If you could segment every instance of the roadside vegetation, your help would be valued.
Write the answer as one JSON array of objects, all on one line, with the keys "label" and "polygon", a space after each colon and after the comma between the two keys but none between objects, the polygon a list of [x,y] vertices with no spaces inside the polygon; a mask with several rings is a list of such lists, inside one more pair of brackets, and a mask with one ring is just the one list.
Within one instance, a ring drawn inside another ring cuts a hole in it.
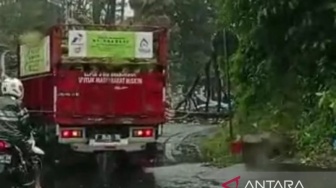
[{"label": "roadside vegetation", "polygon": [[[290,134],[293,140],[295,153],[302,163],[327,167],[336,166],[335,156],[333,149],[333,139],[336,135],[335,129],[336,95],[336,58],[335,54],[336,48],[336,26],[335,22],[336,14],[336,5],[332,1],[326,0],[317,1],[307,0],[252,1],[239,0],[218,0],[218,18],[219,26],[229,29],[238,35],[240,44],[239,49],[230,60],[234,94],[237,100],[237,107],[234,118],[234,126],[237,131],[242,134],[246,132],[246,128],[255,125],[261,130],[286,132]],[[222,159],[225,152],[221,153],[218,151],[227,151],[226,144],[215,144],[224,141],[223,135],[219,134],[217,138],[206,141],[206,157]]]},{"label": "roadside vegetation", "polygon": [[229,130],[225,127],[226,128],[223,127],[211,138],[206,139],[200,147],[201,153],[202,151],[202,156],[204,161],[209,162],[213,165],[220,167],[230,166],[231,165],[242,161],[240,156],[235,156],[230,154],[230,150],[229,143],[230,139]]}]

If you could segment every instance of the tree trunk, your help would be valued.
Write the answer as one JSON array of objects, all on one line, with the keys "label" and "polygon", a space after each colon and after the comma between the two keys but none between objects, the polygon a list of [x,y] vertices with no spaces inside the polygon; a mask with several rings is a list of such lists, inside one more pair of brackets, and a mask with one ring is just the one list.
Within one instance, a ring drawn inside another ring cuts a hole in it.
[{"label": "tree trunk", "polygon": [[109,0],[109,3],[107,13],[105,19],[105,24],[115,24],[116,12],[116,0]]},{"label": "tree trunk", "polygon": [[121,16],[120,21],[123,22],[125,17],[125,0],[122,0],[121,3]]},{"label": "tree trunk", "polygon": [[92,11],[93,13],[93,23],[96,24],[100,24],[100,19],[102,7],[103,3],[101,1],[97,0],[95,1],[93,1]]},{"label": "tree trunk", "polygon": [[134,18],[133,18],[135,22],[141,21],[141,16],[142,16],[141,14],[142,8],[144,4],[145,1],[143,0],[129,0],[129,3],[134,12]]}]

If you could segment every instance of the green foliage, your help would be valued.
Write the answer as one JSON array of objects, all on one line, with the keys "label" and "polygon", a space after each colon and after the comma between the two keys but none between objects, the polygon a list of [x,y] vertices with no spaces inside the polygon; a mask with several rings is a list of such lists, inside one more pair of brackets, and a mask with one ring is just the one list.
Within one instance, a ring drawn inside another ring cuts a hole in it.
[{"label": "green foliage", "polygon": [[17,40],[18,36],[23,33],[29,31],[38,31],[44,33],[46,32],[47,28],[56,22],[56,17],[57,15],[55,9],[51,4],[44,0],[24,0],[12,1],[0,0],[1,5],[0,8],[0,42],[12,46],[14,50],[16,48]]},{"label": "green foliage", "polygon": [[[334,53],[336,49],[335,4],[328,0],[313,1],[309,0],[283,0],[275,1],[263,0],[257,1],[235,0],[216,0],[219,11],[219,26],[229,28],[239,36],[240,42],[239,50],[231,60],[233,81],[238,102],[238,107],[235,122],[243,132],[245,127],[255,124],[265,129],[293,130],[293,136],[296,142],[297,149],[301,151],[304,157],[312,158],[312,155],[318,155],[331,150],[331,139],[335,134],[335,107],[336,93],[335,87],[336,79],[335,75],[336,67],[335,61],[336,57]],[[313,148],[320,152],[312,154]]]},{"label": "green foliage", "polygon": [[228,142],[230,138],[228,129],[223,129],[219,130],[217,134],[213,137],[209,139],[204,140],[203,145],[201,145],[201,151],[204,158],[204,160],[208,161],[217,166],[218,166],[222,167],[231,165],[231,164],[239,162],[240,158],[236,156],[232,156],[230,153],[229,142]]},{"label": "green foliage", "polygon": [[176,0],[174,4],[169,9],[169,15],[174,25],[171,34],[170,43],[171,56],[173,73],[172,78],[179,78],[179,80],[172,80],[176,83],[181,83],[189,86],[194,80],[197,74],[201,71],[208,60],[211,53],[211,38],[215,30],[215,15],[212,1],[196,0],[184,0],[182,1]]}]

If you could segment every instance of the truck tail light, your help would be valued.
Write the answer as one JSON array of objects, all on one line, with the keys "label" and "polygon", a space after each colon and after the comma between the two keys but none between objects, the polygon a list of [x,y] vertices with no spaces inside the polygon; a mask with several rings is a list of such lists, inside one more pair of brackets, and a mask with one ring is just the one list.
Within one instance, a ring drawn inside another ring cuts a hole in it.
[{"label": "truck tail light", "polygon": [[153,137],[154,134],[153,133],[154,130],[152,129],[133,129],[133,135],[131,136],[136,137]]},{"label": "truck tail light", "polygon": [[81,130],[75,129],[77,130],[66,129],[68,130],[61,130],[61,138],[82,138],[83,134],[83,131]]}]

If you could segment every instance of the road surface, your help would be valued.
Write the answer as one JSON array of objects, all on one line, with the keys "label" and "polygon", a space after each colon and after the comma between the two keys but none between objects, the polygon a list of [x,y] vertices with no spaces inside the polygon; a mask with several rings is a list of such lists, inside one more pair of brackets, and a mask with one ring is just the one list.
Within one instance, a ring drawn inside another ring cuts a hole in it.
[{"label": "road surface", "polygon": [[[179,125],[175,124],[166,129],[166,133],[159,141],[168,146],[165,153],[169,163],[175,165],[170,165],[158,167],[145,168],[133,166],[125,166],[115,171],[110,177],[112,183],[106,188],[222,188],[221,184],[226,181],[238,176],[247,179],[253,176],[254,180],[258,176],[262,178],[275,172],[284,171],[298,171],[290,175],[292,179],[297,174],[301,174],[300,178],[304,181],[310,180],[316,183],[310,183],[304,182],[304,188],[334,188],[336,184],[336,172],[329,172],[323,176],[328,178],[323,181],[315,181],[314,178],[320,178],[320,174],[316,175],[316,171],[321,170],[316,168],[310,169],[304,168],[294,165],[284,165],[270,166],[266,169],[267,173],[254,170],[252,172],[248,171],[244,165],[240,164],[221,169],[217,169],[213,167],[206,166],[197,162],[188,164],[178,158],[179,152],[174,150],[181,142],[185,142],[185,138],[198,132],[202,135],[213,134],[214,126],[186,125]],[[95,168],[84,165],[70,168],[56,170],[52,170],[45,178],[46,185],[43,188],[102,188],[97,186],[98,177]],[[237,188],[247,187],[242,180]],[[305,171],[315,171],[309,174],[302,173]],[[267,186],[262,188],[272,188],[275,186]],[[276,188],[285,188],[282,186],[276,186]],[[271,178],[277,178],[277,174]],[[236,187],[234,184],[230,187]],[[290,188],[288,185],[286,188]]]}]

